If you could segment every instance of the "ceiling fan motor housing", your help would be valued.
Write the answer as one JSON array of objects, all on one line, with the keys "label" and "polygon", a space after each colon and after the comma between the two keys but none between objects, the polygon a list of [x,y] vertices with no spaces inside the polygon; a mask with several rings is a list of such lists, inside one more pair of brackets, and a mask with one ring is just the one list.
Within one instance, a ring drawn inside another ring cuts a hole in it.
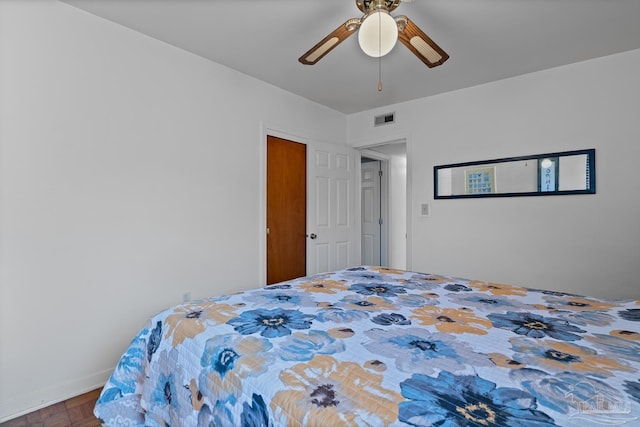
[{"label": "ceiling fan motor housing", "polygon": [[390,12],[397,8],[401,0],[356,0],[356,4],[359,10],[366,14],[367,13],[373,10],[384,9]]}]

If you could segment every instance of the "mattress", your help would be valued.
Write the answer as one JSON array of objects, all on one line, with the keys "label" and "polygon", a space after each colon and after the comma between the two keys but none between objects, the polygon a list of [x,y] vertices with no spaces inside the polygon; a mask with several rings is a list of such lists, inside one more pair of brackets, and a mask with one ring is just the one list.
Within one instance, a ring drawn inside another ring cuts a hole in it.
[{"label": "mattress", "polygon": [[298,279],[256,289],[175,306],[152,316],[123,354],[96,404],[95,413],[105,425],[194,426],[529,426],[640,425],[640,301],[609,301],[590,297],[417,272],[362,266]]}]

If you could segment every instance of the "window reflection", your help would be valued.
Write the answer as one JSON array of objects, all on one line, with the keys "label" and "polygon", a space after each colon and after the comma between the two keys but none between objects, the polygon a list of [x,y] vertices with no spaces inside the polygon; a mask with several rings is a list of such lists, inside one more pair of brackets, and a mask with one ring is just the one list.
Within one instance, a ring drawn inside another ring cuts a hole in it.
[{"label": "window reflection", "polygon": [[582,194],[595,193],[595,149],[555,153],[453,164],[434,167],[435,191],[435,198],[485,197],[496,196],[514,196],[562,194]]}]

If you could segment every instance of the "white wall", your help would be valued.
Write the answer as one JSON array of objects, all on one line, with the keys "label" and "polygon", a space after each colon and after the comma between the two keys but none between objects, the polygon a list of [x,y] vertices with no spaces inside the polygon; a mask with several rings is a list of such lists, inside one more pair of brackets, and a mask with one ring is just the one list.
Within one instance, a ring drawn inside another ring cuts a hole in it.
[{"label": "white wall", "polygon": [[197,298],[258,286],[263,275],[260,243],[263,221],[264,128],[270,127],[315,141],[345,143],[346,116],[186,52],[58,2],[2,0],[0,8],[0,421],[102,385],[131,339],[151,314],[181,301],[184,291]]},{"label": "white wall", "polygon": [[[635,176],[640,155],[640,103],[640,50],[636,50],[449,93],[352,115],[348,119],[348,142],[357,147],[376,141],[397,139],[399,135],[408,135],[408,147],[411,154],[412,244],[409,264],[415,270],[614,298],[640,298],[640,197]],[[442,200],[433,200],[433,165],[578,149],[596,148],[597,194],[591,195]],[[373,128],[373,115],[396,111],[396,124]],[[420,203],[431,203],[431,217],[420,217]]]},{"label": "white wall", "polygon": [[407,159],[406,154],[398,155],[391,155],[389,163],[389,205],[390,209],[389,216],[389,266],[393,268],[406,269],[406,234],[407,212],[406,208],[407,200]]}]

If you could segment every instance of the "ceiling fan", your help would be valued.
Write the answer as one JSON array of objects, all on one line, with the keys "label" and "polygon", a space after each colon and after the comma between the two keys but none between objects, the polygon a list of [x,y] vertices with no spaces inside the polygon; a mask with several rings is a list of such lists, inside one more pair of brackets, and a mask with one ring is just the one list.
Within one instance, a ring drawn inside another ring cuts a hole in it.
[{"label": "ceiling fan", "polygon": [[403,15],[394,17],[389,14],[396,9],[401,1],[412,1],[410,0],[355,0],[357,8],[365,14],[360,18],[353,18],[346,21],[314,46],[299,58],[299,62],[308,65],[314,65],[340,43],[358,30],[359,43],[363,51],[368,55],[374,57],[382,57],[391,50],[398,39],[424,63],[431,68],[443,64],[450,56],[407,17]]}]

